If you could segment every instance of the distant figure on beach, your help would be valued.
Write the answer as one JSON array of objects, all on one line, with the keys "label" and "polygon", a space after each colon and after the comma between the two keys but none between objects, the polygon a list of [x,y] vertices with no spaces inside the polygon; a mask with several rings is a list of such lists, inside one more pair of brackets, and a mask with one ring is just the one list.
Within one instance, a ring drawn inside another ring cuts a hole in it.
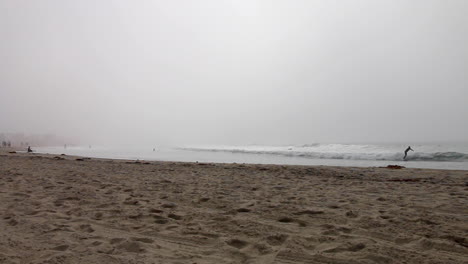
[{"label": "distant figure on beach", "polygon": [[28,148],[27,152],[29,153],[32,153],[33,151],[29,145]]},{"label": "distant figure on beach", "polygon": [[415,150],[411,149],[411,148],[409,145],[408,147],[404,152],[405,154],[403,159],[406,159],[407,155],[407,154],[410,150],[413,151]]}]

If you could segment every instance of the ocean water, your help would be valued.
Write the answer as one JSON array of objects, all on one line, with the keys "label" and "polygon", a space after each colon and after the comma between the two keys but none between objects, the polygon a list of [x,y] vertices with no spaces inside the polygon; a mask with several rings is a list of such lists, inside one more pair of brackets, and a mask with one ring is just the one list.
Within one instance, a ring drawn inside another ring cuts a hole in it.
[{"label": "ocean water", "polygon": [[77,146],[69,147],[45,147],[34,149],[40,153],[61,154],[101,158],[170,161],[233,163],[270,164],[311,165],[372,167],[392,165],[399,165],[412,168],[422,168],[468,170],[468,143],[442,143],[440,144],[422,144],[410,145],[414,151],[409,151],[406,160],[403,160],[404,151],[408,145],[396,144],[313,144],[282,146],[250,145],[243,146],[213,145],[158,147],[154,152],[152,147],[104,147],[100,146],[86,147]]}]

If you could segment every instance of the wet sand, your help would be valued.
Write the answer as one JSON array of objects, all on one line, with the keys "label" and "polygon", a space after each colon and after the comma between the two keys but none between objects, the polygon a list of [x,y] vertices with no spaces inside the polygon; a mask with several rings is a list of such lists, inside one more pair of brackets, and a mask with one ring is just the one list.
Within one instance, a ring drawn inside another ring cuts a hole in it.
[{"label": "wet sand", "polygon": [[30,154],[11,154],[3,149],[0,153],[0,263],[216,263],[468,263],[468,171],[339,167],[185,163],[167,162],[141,162]]}]

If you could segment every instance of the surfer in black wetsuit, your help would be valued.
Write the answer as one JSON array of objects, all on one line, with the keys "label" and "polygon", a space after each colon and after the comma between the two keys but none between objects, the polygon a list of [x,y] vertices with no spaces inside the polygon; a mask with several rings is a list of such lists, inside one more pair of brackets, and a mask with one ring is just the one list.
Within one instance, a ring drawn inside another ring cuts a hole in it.
[{"label": "surfer in black wetsuit", "polygon": [[404,154],[404,159],[406,159],[407,155],[407,154],[410,150],[413,151],[415,150],[411,149],[411,148],[409,145],[408,148],[404,151],[405,155]]},{"label": "surfer in black wetsuit", "polygon": [[28,148],[27,152],[29,153],[32,153],[33,151],[29,145]]}]

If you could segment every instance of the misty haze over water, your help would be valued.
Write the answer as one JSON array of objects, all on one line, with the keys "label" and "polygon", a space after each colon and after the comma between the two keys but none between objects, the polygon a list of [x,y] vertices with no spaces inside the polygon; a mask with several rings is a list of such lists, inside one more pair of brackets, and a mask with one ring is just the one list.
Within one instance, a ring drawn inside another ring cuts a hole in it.
[{"label": "misty haze over water", "polygon": [[[43,140],[45,136],[28,136],[34,147],[48,145],[61,145],[92,146],[130,151],[140,146],[143,154],[154,147],[168,150],[155,159],[197,156],[221,160],[284,163],[309,164],[312,160],[318,164],[336,163],[362,165],[359,161],[377,161],[385,152],[400,153],[409,145],[421,145],[413,153],[423,159],[427,153],[452,153],[458,164],[464,164],[468,131],[468,15],[468,0],[387,1],[225,1],[221,0],[187,1],[114,1],[110,2],[80,1],[7,1],[0,1],[0,134],[55,135],[57,139]],[[368,159],[346,154],[355,153],[344,145],[373,146],[361,151],[373,157]],[[314,142],[320,143],[323,149],[293,149]],[[333,157],[333,145],[342,145],[340,154]],[[419,160],[414,162],[428,164],[435,161]],[[247,151],[253,145],[264,149]],[[286,149],[271,152],[276,145]],[[380,161],[387,163],[398,159],[387,158]]]}]

